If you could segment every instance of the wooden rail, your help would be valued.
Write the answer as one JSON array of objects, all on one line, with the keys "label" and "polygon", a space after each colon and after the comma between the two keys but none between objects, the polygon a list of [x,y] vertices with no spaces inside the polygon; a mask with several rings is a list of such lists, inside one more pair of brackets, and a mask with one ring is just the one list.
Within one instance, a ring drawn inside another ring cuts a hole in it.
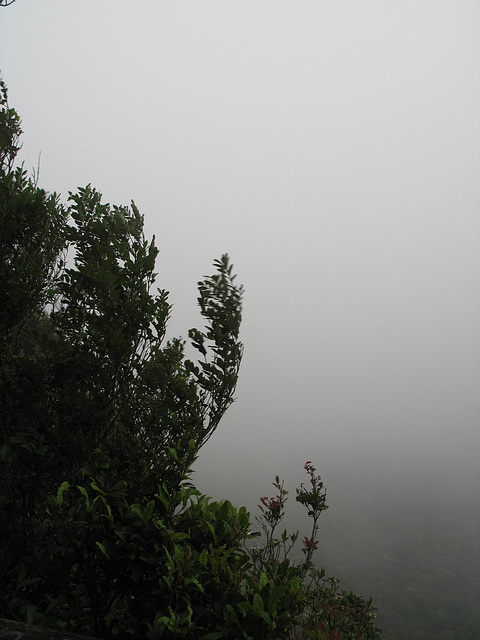
[{"label": "wooden rail", "polygon": [[0,640],[99,640],[99,639],[76,634],[72,634],[67,632],[59,631],[33,625],[29,625],[19,622],[0,618]]}]

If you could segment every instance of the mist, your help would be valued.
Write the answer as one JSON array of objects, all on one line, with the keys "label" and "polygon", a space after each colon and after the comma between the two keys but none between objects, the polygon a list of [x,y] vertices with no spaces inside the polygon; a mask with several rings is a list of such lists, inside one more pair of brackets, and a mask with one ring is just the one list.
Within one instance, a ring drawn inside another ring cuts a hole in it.
[{"label": "mist", "polygon": [[[134,199],[159,247],[158,286],[169,290],[173,307],[169,336],[184,335],[201,320],[196,303],[196,281],[210,272],[213,259],[228,251],[246,291],[241,335],[245,348],[236,401],[211,439],[201,451],[192,478],[201,491],[257,511],[258,497],[272,492],[271,483],[277,473],[291,491],[285,524],[292,529],[307,527],[293,490],[304,480],[303,463],[311,459],[327,486],[329,509],[321,518],[319,562],[355,589],[383,604],[385,628],[395,638],[429,639],[428,631],[408,627],[394,606],[394,594],[413,588],[412,602],[433,586],[420,580],[447,565],[437,584],[469,584],[469,593],[480,593],[480,464],[480,296],[480,30],[480,5],[474,0],[425,0],[387,3],[382,0],[328,2],[163,2],[20,0],[0,11],[0,60],[11,104],[22,116],[24,133],[21,158],[27,169],[39,167],[39,184],[66,197],[79,186],[93,183],[110,203],[127,204]],[[386,583],[405,552],[416,565],[395,587]],[[424,567],[418,558],[427,541],[431,553]],[[443,623],[449,639],[449,611]]]}]

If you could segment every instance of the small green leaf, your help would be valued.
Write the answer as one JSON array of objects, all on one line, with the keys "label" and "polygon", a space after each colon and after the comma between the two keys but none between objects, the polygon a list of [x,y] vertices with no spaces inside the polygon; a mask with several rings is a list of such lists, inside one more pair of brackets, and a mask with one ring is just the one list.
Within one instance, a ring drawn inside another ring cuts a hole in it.
[{"label": "small green leaf", "polygon": [[300,588],[300,583],[297,577],[295,576],[289,581],[288,585],[288,589],[290,594],[295,594]]},{"label": "small green leaf", "polygon": [[0,459],[2,460],[6,460],[9,456],[11,452],[11,447],[6,444],[2,446],[2,447],[0,450]]},{"label": "small green leaf", "polygon": [[91,487],[97,492],[104,496],[105,494],[105,492],[101,489],[98,486],[93,480],[90,484]]},{"label": "small green leaf", "polygon": [[69,489],[70,485],[70,483],[66,481],[64,481],[59,488],[57,492],[57,506],[61,506],[63,502],[63,495],[65,491]]},{"label": "small green leaf", "polygon": [[161,487],[159,485],[158,493],[154,495],[162,502],[163,506],[167,509],[169,509],[170,505],[170,503],[167,492]]},{"label": "small green leaf", "polygon": [[223,521],[227,520],[229,515],[230,515],[232,507],[231,503],[227,500],[223,501],[220,506],[218,510],[218,514],[217,512],[218,519]]},{"label": "small green leaf", "polygon": [[250,523],[249,513],[248,512],[246,508],[242,506],[240,508],[238,512],[238,516],[239,524],[243,527],[247,527]]},{"label": "small green leaf", "polygon": [[76,486],[85,498],[86,505],[87,509],[87,511],[90,511],[90,502],[88,494],[86,490],[83,486]]},{"label": "small green leaf", "polygon": [[252,604],[254,612],[259,615],[264,611],[264,605],[263,600],[259,593],[255,593],[253,597],[253,601]]},{"label": "small green leaf", "polygon": [[267,576],[263,571],[260,576],[260,579],[258,583],[258,590],[261,591],[268,583],[268,578]]},{"label": "small green leaf", "polygon": [[206,566],[208,559],[208,551],[205,547],[202,552],[200,554],[198,558],[199,563],[203,566]]}]

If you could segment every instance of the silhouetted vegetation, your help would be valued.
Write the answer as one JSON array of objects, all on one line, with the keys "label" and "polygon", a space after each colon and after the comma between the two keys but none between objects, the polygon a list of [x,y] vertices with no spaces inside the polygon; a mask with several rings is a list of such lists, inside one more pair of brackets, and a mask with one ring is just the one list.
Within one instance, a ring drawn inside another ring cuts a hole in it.
[{"label": "silhouetted vegetation", "polygon": [[132,201],[130,208],[107,205],[90,185],[71,194],[67,206],[38,187],[15,162],[21,132],[19,115],[8,106],[6,86],[0,84],[0,270],[0,395],[1,399],[0,426],[0,616],[104,638],[259,638],[378,639],[371,602],[338,588],[338,582],[313,566],[319,515],[326,507],[325,489],[311,462],[304,465],[309,481],[298,489],[296,499],[305,506],[312,521],[312,533],[303,540],[304,560],[294,563],[287,556],[298,534],[278,533],[287,492],[276,477],[277,496],[261,498],[263,545],[255,545],[248,511],[203,495],[190,483],[190,467],[232,402],[243,349],[238,337],[241,319],[242,287],[237,284],[227,255],[214,262],[215,273],[200,281],[198,303],[207,328],[188,332],[198,360],[186,359],[182,339],[164,340],[171,308],[165,290],[154,292],[156,247],[143,236],[143,219]]}]

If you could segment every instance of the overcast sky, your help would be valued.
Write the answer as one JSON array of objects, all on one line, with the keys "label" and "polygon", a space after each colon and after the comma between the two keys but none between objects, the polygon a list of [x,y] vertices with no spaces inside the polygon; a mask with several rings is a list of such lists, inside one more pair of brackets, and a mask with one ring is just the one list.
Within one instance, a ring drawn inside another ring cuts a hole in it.
[{"label": "overcast sky", "polygon": [[41,152],[40,186],[63,194],[92,182],[113,204],[136,202],[145,217],[147,234],[155,233],[159,249],[159,286],[170,289],[174,308],[170,334],[184,334],[199,322],[195,282],[210,270],[213,259],[228,251],[246,289],[242,338],[246,346],[236,403],[200,456],[197,478],[203,490],[244,503],[247,490],[264,496],[274,473],[298,483],[305,459],[314,461],[334,498],[374,482],[392,492],[391,477],[417,490],[460,486],[468,479],[470,490],[479,490],[480,406],[480,3],[476,0],[354,0],[248,1],[18,0],[12,7],[0,9],[0,68],[24,127],[22,161],[35,168]]}]

